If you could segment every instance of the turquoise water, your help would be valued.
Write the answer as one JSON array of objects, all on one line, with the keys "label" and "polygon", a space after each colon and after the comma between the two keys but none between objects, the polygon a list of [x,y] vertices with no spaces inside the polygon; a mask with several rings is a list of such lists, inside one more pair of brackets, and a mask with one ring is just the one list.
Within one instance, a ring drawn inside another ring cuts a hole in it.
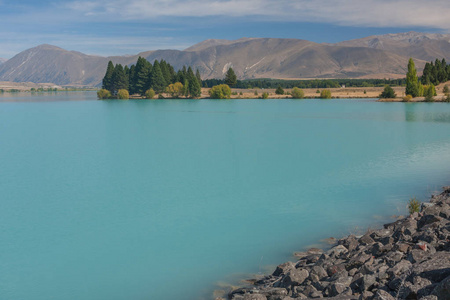
[{"label": "turquoise water", "polygon": [[205,100],[93,101],[96,93],[56,93],[56,95],[0,97],[0,149],[0,299],[47,300],[208,299],[218,282],[240,278],[240,274],[261,272],[266,266],[280,263],[290,258],[292,252],[330,236],[337,237],[388,221],[391,215],[405,214],[405,202],[414,195],[422,200],[450,181],[450,105],[443,103],[381,103],[365,100]]}]

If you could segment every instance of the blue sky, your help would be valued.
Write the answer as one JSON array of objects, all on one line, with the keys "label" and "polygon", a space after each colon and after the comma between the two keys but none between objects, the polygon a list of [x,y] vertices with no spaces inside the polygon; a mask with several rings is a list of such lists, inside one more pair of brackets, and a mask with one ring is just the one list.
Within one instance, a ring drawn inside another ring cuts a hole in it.
[{"label": "blue sky", "polygon": [[21,51],[44,43],[95,55],[114,55],[135,54],[143,51],[159,49],[183,49],[206,39],[237,39],[243,37],[299,38],[319,42],[327,42],[331,43],[378,34],[417,31],[439,33],[450,33],[450,6],[447,0],[303,0],[147,0],[0,0],[0,57],[10,58]]}]

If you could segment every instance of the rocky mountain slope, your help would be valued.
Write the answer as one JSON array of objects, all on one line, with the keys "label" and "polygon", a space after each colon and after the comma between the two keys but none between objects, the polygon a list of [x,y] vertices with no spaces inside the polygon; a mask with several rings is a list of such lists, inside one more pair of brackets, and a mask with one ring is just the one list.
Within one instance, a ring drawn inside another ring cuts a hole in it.
[{"label": "rocky mountain slope", "polygon": [[2,58],[0,58],[0,65],[4,63],[5,61],[6,63],[6,59]]},{"label": "rocky mountain slope", "polygon": [[410,32],[406,33],[370,37],[334,44],[320,44],[304,40],[267,38],[245,38],[237,40],[207,40],[184,50],[161,50],[144,52],[131,56],[104,57],[88,55],[74,51],[69,51],[50,45],[43,45],[23,51],[0,66],[0,81],[28,82],[51,82],[61,85],[81,85],[94,86],[100,84],[105,72],[108,61],[129,65],[135,63],[140,55],[151,61],[158,59],[164,59],[177,68],[187,65],[198,68],[203,78],[222,78],[229,67],[233,68],[240,79],[261,78],[368,78],[405,77],[407,61],[412,55],[419,70],[424,66],[425,62],[437,58],[445,58],[450,61],[450,35],[428,34]]}]

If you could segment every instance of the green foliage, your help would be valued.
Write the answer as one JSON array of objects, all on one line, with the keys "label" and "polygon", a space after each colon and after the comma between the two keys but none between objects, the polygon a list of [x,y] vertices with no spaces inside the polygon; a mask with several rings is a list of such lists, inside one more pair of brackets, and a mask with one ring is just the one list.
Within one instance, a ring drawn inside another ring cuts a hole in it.
[{"label": "green foliage", "polygon": [[256,96],[258,95],[258,91],[256,89],[254,92],[255,97]]},{"label": "green foliage", "polygon": [[446,102],[450,102],[450,94],[448,93],[447,93],[445,98],[444,101]]},{"label": "green foliage", "polygon": [[320,94],[320,90],[318,88],[316,91],[317,94]]},{"label": "green foliage", "polygon": [[294,87],[291,92],[292,97],[296,99],[300,99],[304,98],[304,94],[303,90],[297,87]]},{"label": "green foliage", "polygon": [[101,90],[97,91],[97,95],[98,99],[108,99],[112,97],[111,92],[105,89],[99,89]]},{"label": "green foliage", "polygon": [[225,83],[226,84],[231,87],[237,84],[237,77],[233,69],[230,67],[227,72],[224,79]]},{"label": "green foliage", "polygon": [[112,61],[109,61],[108,63],[106,72],[104,77],[102,81],[102,89],[108,90],[111,91],[112,85],[112,77],[114,70],[115,69],[113,64]]},{"label": "green foliage", "polygon": [[320,94],[320,98],[325,99],[331,99],[331,91],[329,90],[322,90]]},{"label": "green foliage", "polygon": [[428,85],[430,86],[425,86],[424,89],[424,93],[425,101],[429,102],[433,102],[434,101],[434,97],[436,94],[435,86],[432,84]]},{"label": "green foliage", "polygon": [[[392,88],[388,85],[387,84],[384,88],[383,92],[378,96],[381,98],[395,98],[396,96],[396,94]],[[412,97],[411,94],[410,96]]]},{"label": "green foliage", "polygon": [[421,205],[419,201],[414,197],[415,198],[411,198],[408,202],[408,210],[410,215],[416,212],[419,213],[420,211],[420,207]]},{"label": "green foliage", "polygon": [[179,96],[183,95],[184,89],[183,84],[179,83],[181,82],[177,82],[173,84],[171,84],[166,88],[166,92],[172,96],[170,97],[176,98],[181,97]]},{"label": "green foliage", "polygon": [[159,63],[156,59],[155,61],[152,68],[151,77],[151,87],[154,89],[156,93],[160,93],[164,91],[166,86],[166,82],[161,69]]},{"label": "green foliage", "polygon": [[445,85],[443,89],[443,93],[446,94],[450,93],[449,92],[449,89],[447,85]]},{"label": "green foliage", "polygon": [[436,58],[435,62],[426,63],[423,72],[421,79],[422,84],[427,85],[433,84],[437,85],[440,83],[445,82],[450,79],[450,65],[447,65],[445,58],[443,58],[442,61]]},{"label": "green foliage", "polygon": [[150,85],[150,77],[152,69],[152,65],[145,58],[139,57],[135,67],[132,82],[130,85],[131,89],[131,93],[137,93],[141,95],[142,95],[146,92],[145,91],[149,89]]},{"label": "green foliage", "polygon": [[155,95],[155,91],[151,88],[149,89],[145,92],[145,98],[148,99],[153,99]]},{"label": "green foliage", "polygon": [[411,95],[407,95],[401,99],[403,99],[403,102],[410,102],[412,100],[412,96]]},{"label": "green foliage", "polygon": [[231,89],[228,85],[224,84],[220,84],[222,85],[218,85],[211,88],[209,92],[211,100],[212,99],[229,99],[231,95]]},{"label": "green foliage", "polygon": [[114,69],[111,80],[111,85],[110,89],[107,90],[111,91],[114,95],[119,91],[117,90],[123,89],[128,90],[128,83],[125,72],[122,65],[121,64],[117,64]]},{"label": "green foliage", "polygon": [[278,86],[275,92],[277,95],[284,95],[285,92],[281,86]]},{"label": "green foliage", "polygon": [[197,77],[195,76],[191,67],[189,67],[187,73],[187,80],[189,81],[188,92],[189,96],[193,98],[197,98],[201,96],[201,85],[199,82]]},{"label": "green foliage", "polygon": [[412,58],[410,58],[408,64],[408,71],[406,75],[406,89],[405,93],[406,95],[410,95],[413,97],[418,97],[419,95],[419,89],[417,73],[414,62]]},{"label": "green foliage", "polygon": [[120,99],[124,100],[129,99],[129,92],[125,89],[119,89],[117,94],[117,98]]},{"label": "green foliage", "polygon": [[267,92],[263,92],[262,96],[260,97],[263,99],[268,99],[269,95]]}]

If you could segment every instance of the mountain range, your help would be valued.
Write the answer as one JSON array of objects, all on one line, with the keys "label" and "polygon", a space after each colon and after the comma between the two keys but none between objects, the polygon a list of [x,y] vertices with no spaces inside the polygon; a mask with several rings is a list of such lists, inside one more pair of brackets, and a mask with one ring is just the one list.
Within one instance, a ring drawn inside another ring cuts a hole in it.
[{"label": "mountain range", "polygon": [[136,63],[138,56],[143,57],[150,61],[164,59],[177,69],[187,65],[199,70],[203,79],[222,78],[229,67],[233,67],[239,79],[268,78],[297,79],[306,78],[394,78],[405,77],[409,57],[413,57],[420,73],[427,61],[433,61],[437,58],[450,61],[450,35],[411,32],[374,36],[331,44],[295,39],[265,38],[244,38],[236,40],[221,40],[215,39],[207,40],[183,50],[164,50],[148,51],[129,56],[118,56],[104,57],[84,54],[76,51],[68,51],[52,45],[42,45],[23,51],[0,65],[0,81],[29,82],[49,82],[61,85],[96,86],[100,85],[105,72],[108,61],[129,65]]},{"label": "mountain range", "polygon": [[4,63],[5,61],[6,63],[6,59],[2,58],[0,58],[0,65]]}]

